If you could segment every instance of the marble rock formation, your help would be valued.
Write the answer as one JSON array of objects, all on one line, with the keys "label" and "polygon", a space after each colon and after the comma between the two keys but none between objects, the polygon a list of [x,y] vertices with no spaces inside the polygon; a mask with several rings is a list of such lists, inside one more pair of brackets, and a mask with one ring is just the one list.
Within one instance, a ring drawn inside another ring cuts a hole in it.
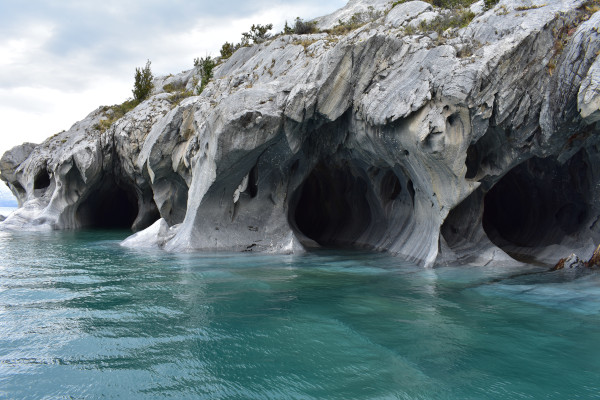
[{"label": "marble rock formation", "polygon": [[0,161],[1,175],[19,200],[20,209],[0,224],[0,229],[66,229],[121,226],[138,232],[123,243],[131,247],[155,246],[170,251],[197,250],[255,251],[289,253],[315,247],[348,247],[390,252],[432,267],[436,262],[505,263],[520,259],[555,260],[574,251],[589,256],[600,239],[600,13],[588,2],[571,0],[503,1],[486,11],[482,1],[471,6],[475,16],[467,26],[435,31],[432,26],[450,21],[456,13],[417,0],[396,5],[384,0],[351,0],[344,9],[316,21],[324,30],[357,14],[374,20],[343,34],[282,35],[255,46],[241,48],[214,69],[214,77],[201,94],[177,102],[162,88],[168,84],[194,91],[200,69],[156,80],[155,94],[104,130],[102,122],[110,118],[110,109],[100,107],[68,130],[36,146],[26,144],[8,151]]}]

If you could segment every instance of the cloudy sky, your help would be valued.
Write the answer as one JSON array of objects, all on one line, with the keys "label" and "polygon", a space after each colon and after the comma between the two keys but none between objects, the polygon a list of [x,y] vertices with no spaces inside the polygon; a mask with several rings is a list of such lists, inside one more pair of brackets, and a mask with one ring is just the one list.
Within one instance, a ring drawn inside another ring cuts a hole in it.
[{"label": "cloudy sky", "polygon": [[147,59],[151,59],[154,76],[175,73],[192,68],[194,57],[217,56],[224,41],[237,42],[253,23],[274,23],[274,31],[281,31],[285,20],[291,21],[298,16],[307,19],[327,14],[343,6],[347,0],[212,0],[102,0],[0,0],[0,155],[12,147],[25,141],[39,143],[51,135],[69,127],[99,106],[120,103],[132,95],[134,68],[144,66]]}]

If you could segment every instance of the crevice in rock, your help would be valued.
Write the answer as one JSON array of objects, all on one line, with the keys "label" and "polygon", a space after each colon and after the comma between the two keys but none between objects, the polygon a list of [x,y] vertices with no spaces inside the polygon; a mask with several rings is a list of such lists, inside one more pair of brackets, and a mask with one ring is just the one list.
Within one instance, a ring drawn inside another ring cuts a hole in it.
[{"label": "crevice in rock", "polygon": [[483,227],[491,241],[510,252],[511,247],[523,247],[530,248],[541,247],[559,243],[568,235],[575,234],[584,227],[590,211],[586,195],[589,191],[588,180],[588,165],[582,150],[563,165],[552,159],[533,158],[515,167],[493,186],[484,199]]},{"label": "crevice in rock", "polygon": [[474,179],[477,175],[479,167],[480,159],[478,150],[476,144],[473,144],[468,147],[467,151],[465,164],[466,164],[467,169],[465,177],[467,179]]},{"label": "crevice in rock", "polygon": [[412,204],[414,204],[415,200],[415,191],[414,186],[412,180],[409,179],[407,184],[407,188],[410,195]]},{"label": "crevice in rock", "polygon": [[371,224],[372,214],[367,198],[368,185],[363,178],[352,174],[350,166],[346,164],[340,164],[332,165],[320,161],[293,195],[289,210],[289,218],[290,224],[297,232],[324,247],[350,247],[357,244],[358,240]]},{"label": "crevice in rock", "polygon": [[248,175],[248,181],[246,189],[245,188],[244,193],[250,196],[250,198],[255,198],[258,193],[258,161],[257,163],[250,171]]},{"label": "crevice in rock", "polygon": [[130,229],[132,226],[138,214],[138,203],[136,194],[133,187],[118,181],[112,176],[106,176],[90,190],[87,195],[80,203],[75,213],[75,217],[79,227],[85,228],[104,229]]}]

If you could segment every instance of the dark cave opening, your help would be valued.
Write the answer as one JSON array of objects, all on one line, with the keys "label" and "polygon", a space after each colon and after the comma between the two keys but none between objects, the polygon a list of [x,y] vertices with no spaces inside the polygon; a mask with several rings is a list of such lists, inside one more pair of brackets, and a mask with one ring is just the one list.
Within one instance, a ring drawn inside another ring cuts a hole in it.
[{"label": "dark cave opening", "polygon": [[560,243],[565,236],[573,234],[582,228],[588,215],[588,205],[584,196],[587,192],[587,165],[582,155],[578,154],[563,166],[554,160],[548,159],[533,158],[509,171],[484,197],[483,227],[490,240],[499,246],[537,247]]},{"label": "dark cave opening", "polygon": [[50,176],[47,170],[47,169],[44,168],[37,173],[34,179],[34,190],[40,189],[44,189],[50,186],[51,180]]},{"label": "dark cave opening", "polygon": [[104,181],[93,190],[89,194],[86,198],[79,206],[76,212],[76,218],[82,228],[107,229],[131,229],[134,222],[138,214],[138,205],[136,193],[131,187],[122,184],[118,184],[114,179],[104,179]]},{"label": "dark cave opening", "polygon": [[481,222],[481,218],[483,191],[476,190],[450,211],[440,229],[440,232],[447,245],[452,248],[464,241],[471,241],[476,235]]},{"label": "dark cave opening", "polygon": [[[360,237],[370,225],[372,216],[367,197],[368,186],[364,179],[352,174],[349,166],[332,166],[320,163],[312,171],[293,196],[289,217],[291,225],[305,236],[325,247],[349,247],[357,245]],[[395,194],[393,187],[391,195]]]}]

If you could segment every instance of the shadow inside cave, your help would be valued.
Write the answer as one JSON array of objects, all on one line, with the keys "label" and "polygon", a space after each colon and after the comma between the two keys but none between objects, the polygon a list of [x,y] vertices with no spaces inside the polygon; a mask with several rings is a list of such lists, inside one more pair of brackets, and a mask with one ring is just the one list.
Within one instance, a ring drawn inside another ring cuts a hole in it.
[{"label": "shadow inside cave", "polygon": [[553,259],[555,250],[559,252],[556,256],[563,256],[560,247],[554,248],[548,247],[554,245],[572,245],[577,242],[583,242],[589,239],[590,231],[587,226],[594,214],[592,208],[591,171],[586,152],[582,150],[567,161],[562,164],[553,158],[532,158],[514,167],[492,186],[486,193],[482,186],[452,209],[446,218],[441,228],[441,234],[446,244],[460,256],[477,253],[491,244],[500,248],[516,260],[530,263]]},{"label": "shadow inside cave", "polygon": [[513,246],[528,248],[542,247],[561,243],[566,236],[575,234],[583,228],[587,219],[589,206],[585,196],[589,192],[587,174],[588,166],[582,154],[577,154],[563,165],[552,159],[533,158],[515,167],[493,186],[484,198],[483,227],[489,238],[501,248]]},{"label": "shadow inside cave", "polygon": [[[355,247],[360,246],[359,240],[361,236],[368,228],[372,221],[372,214],[367,197],[368,186],[366,181],[361,177],[353,175],[349,166],[339,166],[327,165],[321,161],[312,171],[292,196],[289,212],[290,225],[299,233],[300,241],[304,236],[324,247]],[[303,243],[309,247],[311,243]]]},{"label": "shadow inside cave", "polygon": [[138,206],[137,197],[134,189],[127,185],[117,183],[112,177],[105,177],[102,181],[92,189],[76,210],[75,217],[78,222],[80,227],[84,228],[101,229],[131,229],[134,222],[138,214]]},{"label": "shadow inside cave", "polygon": [[34,182],[34,190],[43,189],[45,189],[49,187],[51,183],[51,179],[48,170],[45,168],[41,169],[43,170],[37,171],[39,172],[35,175]]}]

